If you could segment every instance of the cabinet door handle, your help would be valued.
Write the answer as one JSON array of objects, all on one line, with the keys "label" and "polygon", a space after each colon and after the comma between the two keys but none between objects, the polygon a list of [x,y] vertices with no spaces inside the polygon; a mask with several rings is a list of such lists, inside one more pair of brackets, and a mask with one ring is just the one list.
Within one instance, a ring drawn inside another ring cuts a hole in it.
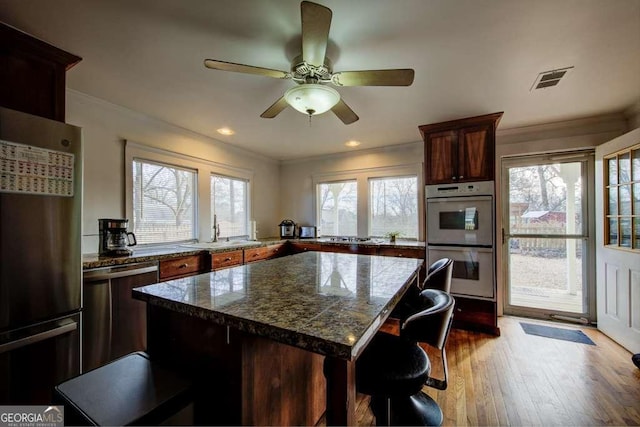
[{"label": "cabinet door handle", "polygon": [[458,178],[454,176],[453,175],[452,180],[456,180]]},{"label": "cabinet door handle", "polygon": [[231,261],[231,257],[227,257],[226,259],[225,257],[225,261]]},{"label": "cabinet door handle", "polygon": [[464,176],[462,175],[458,177],[460,178],[458,179],[464,179]]},{"label": "cabinet door handle", "polygon": [[179,264],[178,268],[183,269],[183,268],[187,268],[189,265],[186,263],[184,263],[180,265]]}]

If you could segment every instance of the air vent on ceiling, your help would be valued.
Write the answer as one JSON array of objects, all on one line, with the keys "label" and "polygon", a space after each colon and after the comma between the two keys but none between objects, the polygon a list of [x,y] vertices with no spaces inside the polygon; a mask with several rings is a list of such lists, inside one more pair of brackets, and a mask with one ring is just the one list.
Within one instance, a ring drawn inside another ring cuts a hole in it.
[{"label": "air vent on ceiling", "polygon": [[561,79],[566,76],[568,72],[574,68],[573,66],[569,67],[547,71],[539,73],[530,90],[539,89],[545,88],[558,85]]}]

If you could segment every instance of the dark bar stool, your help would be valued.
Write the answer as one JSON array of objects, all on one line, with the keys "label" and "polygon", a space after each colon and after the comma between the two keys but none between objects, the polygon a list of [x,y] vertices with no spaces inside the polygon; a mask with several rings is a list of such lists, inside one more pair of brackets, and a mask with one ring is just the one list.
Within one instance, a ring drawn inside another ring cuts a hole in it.
[{"label": "dark bar stool", "polygon": [[[443,418],[442,410],[433,399],[421,391],[424,385],[444,390],[447,386],[447,372],[446,355],[444,348],[450,330],[455,302],[452,296],[446,292],[435,289],[425,289],[419,296],[424,309],[408,317],[401,325],[400,336],[382,333],[376,335],[356,362],[356,383],[357,391],[371,396],[371,408],[378,425],[441,425]],[[417,343],[426,343],[441,350],[443,358],[444,380],[430,377],[431,364],[426,353]]]},{"label": "dark bar stool", "polygon": [[100,426],[133,425],[158,425],[179,412],[191,402],[191,381],[151,360],[145,352],[132,353],[103,366],[66,381],[55,387],[54,398],[57,403],[65,406],[65,425],[96,425]]}]

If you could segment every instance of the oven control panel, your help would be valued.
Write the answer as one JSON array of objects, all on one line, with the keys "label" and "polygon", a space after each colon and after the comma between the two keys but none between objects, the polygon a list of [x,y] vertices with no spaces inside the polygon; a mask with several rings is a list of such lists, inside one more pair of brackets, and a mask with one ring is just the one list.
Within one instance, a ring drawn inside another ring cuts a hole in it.
[{"label": "oven control panel", "polygon": [[426,186],[426,198],[445,197],[467,196],[476,195],[494,195],[494,181],[482,181],[480,182],[475,182],[452,184],[448,184],[430,185]]}]

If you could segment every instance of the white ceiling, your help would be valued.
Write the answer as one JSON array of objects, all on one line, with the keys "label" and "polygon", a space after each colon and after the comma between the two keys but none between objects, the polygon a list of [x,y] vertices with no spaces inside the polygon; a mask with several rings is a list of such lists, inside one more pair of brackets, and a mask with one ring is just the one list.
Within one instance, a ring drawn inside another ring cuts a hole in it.
[{"label": "white ceiling", "polygon": [[[395,68],[415,68],[415,81],[411,87],[343,87],[337,89],[361,120],[346,126],[330,112],[313,118],[310,126],[306,116],[289,107],[273,120],[258,116],[295,83],[291,81],[206,69],[202,60],[209,58],[289,71],[290,60],[300,52],[300,0],[0,0],[0,20],[83,58],[68,74],[68,87],[234,145],[281,160],[348,151],[343,142],[353,139],[363,142],[360,149],[419,141],[418,125],[484,114],[505,111],[499,129],[504,129],[624,111],[640,100],[640,0],[317,0],[334,11],[328,53],[336,71]],[[529,91],[539,72],[571,66],[576,67],[555,88]],[[224,126],[235,129],[235,136],[221,136],[215,130]]]}]

